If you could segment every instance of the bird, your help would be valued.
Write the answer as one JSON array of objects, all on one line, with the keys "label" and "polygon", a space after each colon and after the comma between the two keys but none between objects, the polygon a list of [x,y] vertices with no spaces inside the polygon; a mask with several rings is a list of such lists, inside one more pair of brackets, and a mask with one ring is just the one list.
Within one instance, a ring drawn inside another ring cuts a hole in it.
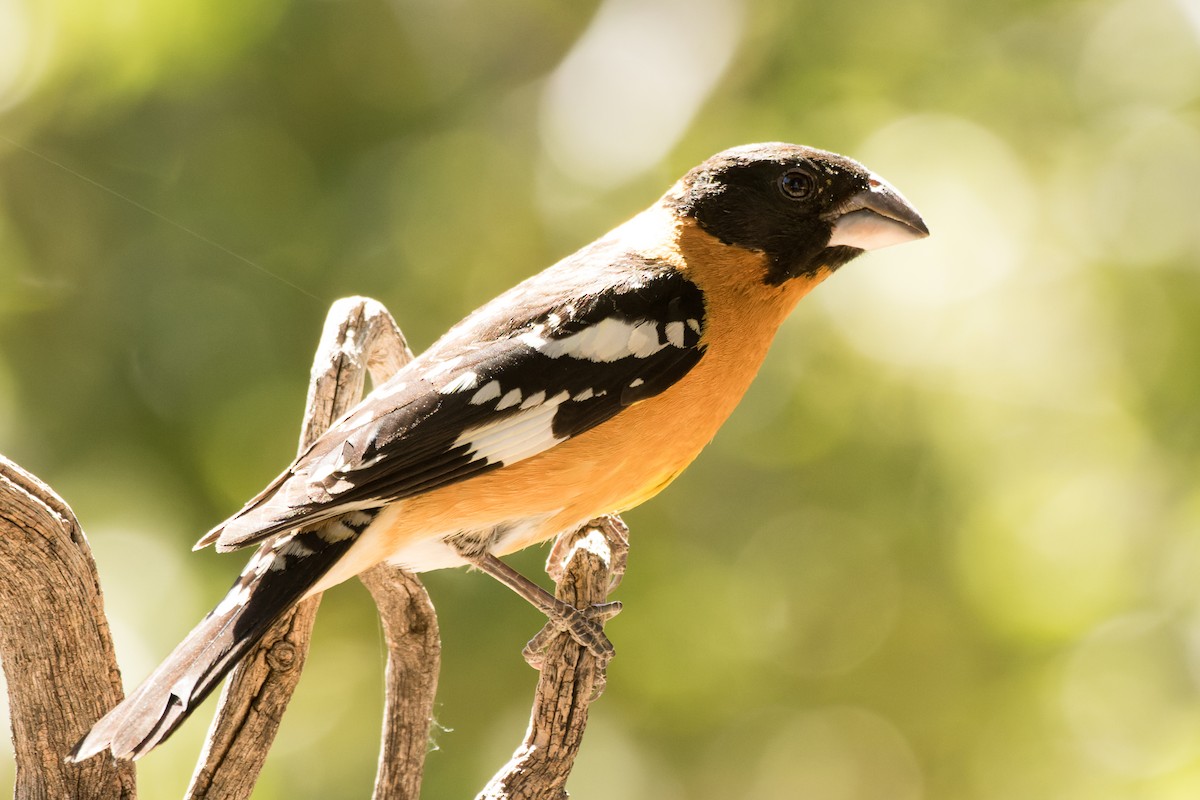
[{"label": "bird", "polygon": [[225,596],[149,677],[89,730],[67,757],[78,762],[108,750],[115,759],[139,759],[167,738],[288,608],[383,561],[417,572],[467,565],[477,567],[518,591],[598,655],[610,648],[591,615],[562,603],[504,563],[500,557],[574,529],[597,516],[631,509],[661,492],[696,458],[736,406],[761,366],[778,328],[808,291],[865,251],[921,239],[930,232],[917,210],[892,185],[853,159],[815,148],[771,141],[723,150],[691,169],[645,211],[475,310],[338,420],[258,495],[197,542],[223,553],[257,544],[257,550]]}]

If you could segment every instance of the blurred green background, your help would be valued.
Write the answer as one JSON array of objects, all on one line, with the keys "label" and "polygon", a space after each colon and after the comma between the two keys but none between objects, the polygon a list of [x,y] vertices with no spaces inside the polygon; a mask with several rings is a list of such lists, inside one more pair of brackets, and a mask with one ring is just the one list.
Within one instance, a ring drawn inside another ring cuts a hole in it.
[{"label": "blurred green background", "polygon": [[[684,170],[723,147],[764,139],[803,142],[856,156],[899,187],[927,217],[933,238],[859,259],[799,306],[741,409],[684,479],[627,518],[634,532],[623,614],[608,629],[619,651],[570,787],[577,798],[803,797],[824,800],[1177,800],[1200,797],[1200,199],[1200,0],[789,3],[767,0],[444,0],[0,0],[0,450],[53,485],[76,509],[96,551],[126,681],[136,683],[220,596],[243,559],[188,552],[191,542],[269,480],[292,455],[312,352],[329,302],[348,293],[374,296],[389,306],[418,350],[473,307],[646,207]],[[428,576],[446,647],[426,798],[472,797],[522,736],[534,677],[518,650],[539,625],[538,615],[490,579],[455,571]],[[380,716],[381,636],[365,592],[355,584],[327,595],[309,667],[263,776],[256,798],[368,797]],[[209,709],[139,767],[144,797],[178,797],[189,778]],[[544,550],[513,560],[537,574]]]}]

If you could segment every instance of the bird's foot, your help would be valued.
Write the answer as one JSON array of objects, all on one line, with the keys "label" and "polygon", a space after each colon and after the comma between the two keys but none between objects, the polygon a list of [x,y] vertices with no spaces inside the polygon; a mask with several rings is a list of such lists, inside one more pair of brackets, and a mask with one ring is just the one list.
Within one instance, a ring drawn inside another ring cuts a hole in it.
[{"label": "bird's foot", "polygon": [[556,612],[548,615],[548,622],[527,644],[523,650],[524,659],[534,668],[540,670],[543,664],[545,649],[553,638],[560,633],[566,633],[578,644],[588,650],[597,660],[603,669],[615,654],[615,649],[603,630],[603,624],[618,614],[622,608],[621,602],[608,602],[593,605],[585,609],[578,609],[563,603]]}]

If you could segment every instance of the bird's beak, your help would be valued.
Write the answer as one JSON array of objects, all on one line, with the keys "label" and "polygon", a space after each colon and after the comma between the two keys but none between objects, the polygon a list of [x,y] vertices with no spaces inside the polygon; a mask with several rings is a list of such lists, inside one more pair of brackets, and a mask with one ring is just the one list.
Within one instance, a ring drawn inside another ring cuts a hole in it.
[{"label": "bird's beak", "polygon": [[915,208],[893,187],[881,178],[872,174],[867,188],[852,197],[832,215],[833,226],[829,246],[846,246],[867,251],[920,239],[929,235],[929,230]]}]

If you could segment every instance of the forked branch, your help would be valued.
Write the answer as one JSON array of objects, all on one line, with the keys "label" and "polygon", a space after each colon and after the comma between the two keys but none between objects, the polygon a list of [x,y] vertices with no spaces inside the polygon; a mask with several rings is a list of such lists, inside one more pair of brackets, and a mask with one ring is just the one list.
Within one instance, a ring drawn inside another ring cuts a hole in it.
[{"label": "forked branch", "polygon": [[[287,705],[301,676],[320,599],[319,595],[306,600],[282,618],[239,665],[227,681],[187,795],[188,799],[250,797]],[[419,580],[401,570],[380,565],[362,576],[379,608],[388,650],[386,706],[374,798],[418,798],[440,659],[440,640],[433,606]],[[299,446],[302,453],[334,422],[362,398],[367,372],[378,385],[414,357],[396,323],[379,302],[353,297],[337,301],[330,309],[314,361]]]}]

